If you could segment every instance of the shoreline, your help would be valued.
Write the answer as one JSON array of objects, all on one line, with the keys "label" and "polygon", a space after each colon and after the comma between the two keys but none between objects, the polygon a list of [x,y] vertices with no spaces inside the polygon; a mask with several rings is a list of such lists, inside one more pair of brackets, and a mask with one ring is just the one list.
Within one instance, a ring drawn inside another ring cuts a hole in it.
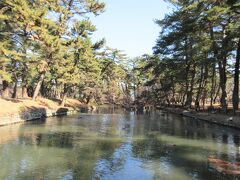
[{"label": "shoreline", "polygon": [[35,101],[34,101],[30,99],[0,99],[0,126],[3,126],[13,124],[42,119],[49,117],[57,116],[66,115],[72,114],[80,111],[84,106],[79,100],[75,99],[67,99],[65,107],[61,107],[58,100],[54,100],[43,98],[39,98]]},{"label": "shoreline", "polygon": [[158,109],[171,113],[194,119],[203,121],[211,123],[229,127],[233,128],[240,129],[240,117],[238,116],[229,115],[225,114],[206,112],[197,112],[193,110],[185,110],[180,108],[162,107],[158,107]]},{"label": "shoreline", "polygon": [[33,109],[24,111],[24,112],[12,114],[8,116],[4,116],[0,117],[0,127],[3,126],[5,126],[13,124],[22,123],[30,121],[38,120],[50,117],[66,115],[74,114],[80,111],[75,109],[69,108],[61,108],[55,109],[39,108],[35,108]]},{"label": "shoreline", "polygon": [[[73,106],[63,107],[56,106],[54,107],[45,106],[39,107],[26,107],[20,111],[9,114],[5,114],[1,115],[0,113],[0,127],[3,126],[30,121],[42,119],[44,118],[57,116],[74,114],[81,111],[81,108],[93,108],[92,106],[88,106],[81,104],[70,104]],[[198,112],[194,110],[188,110],[177,107],[173,107],[157,106],[159,107],[155,107],[155,109],[163,110],[164,111],[186,117],[211,123],[229,127],[233,128],[240,129],[240,117],[231,115],[217,113],[205,112]]]}]

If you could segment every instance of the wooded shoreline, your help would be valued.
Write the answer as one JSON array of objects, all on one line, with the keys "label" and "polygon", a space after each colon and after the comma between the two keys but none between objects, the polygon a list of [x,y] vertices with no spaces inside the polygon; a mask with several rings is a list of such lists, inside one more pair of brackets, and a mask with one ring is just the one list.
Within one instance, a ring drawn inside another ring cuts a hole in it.
[{"label": "wooded shoreline", "polygon": [[[80,112],[83,108],[87,110],[96,110],[96,108],[101,106],[81,104],[78,100],[70,99],[67,100],[67,107],[58,106],[57,102],[47,99],[38,99],[38,102],[30,100],[31,102],[38,103],[34,105],[28,102],[19,106],[18,105],[22,102],[6,102],[8,101],[2,102],[1,100],[1,106],[5,106],[7,107],[10,105],[14,110],[14,106],[18,106],[19,111],[8,113],[0,112],[0,126],[3,126],[17,123],[21,123],[34,120],[43,119],[49,117],[64,115],[67,115],[75,113]],[[237,115],[221,113],[222,112],[210,111],[207,110],[203,111],[197,111],[193,109],[187,109],[182,107],[160,106],[139,106],[134,108],[130,108],[122,105],[121,107],[125,108],[125,109],[130,111],[145,112],[150,112],[156,110],[161,110],[165,112],[179,115],[198,120],[202,120],[207,122],[226,126],[240,129],[240,117]]]},{"label": "wooded shoreline", "polygon": [[[240,4],[236,1],[169,1],[175,8],[162,19],[156,19],[155,23],[159,26],[159,35],[153,48],[153,54],[144,54],[138,57],[128,57],[123,51],[107,46],[105,39],[93,42],[92,35],[97,29],[90,20],[89,16],[102,14],[105,9],[105,3],[97,0],[85,1],[50,1],[52,2],[19,0],[13,2],[4,0],[0,4],[0,18],[2,22],[0,28],[0,98],[12,98],[17,100],[21,98],[31,98],[35,100],[39,97],[60,100],[59,105],[64,107],[67,98],[79,99],[86,104],[92,103],[101,104],[152,104],[156,105],[163,104],[180,104],[186,108],[194,108],[199,109],[208,105],[212,108],[216,105],[220,107],[221,111],[227,114],[230,106],[233,114],[238,113],[240,105],[239,94],[240,56],[240,11]],[[56,18],[51,17],[50,14],[55,14]]]},{"label": "wooded shoreline", "polygon": [[157,108],[170,113],[176,114],[187,117],[192,118],[198,120],[206,121],[207,122],[216,124],[221,125],[228,126],[228,127],[240,129],[240,117],[237,115],[228,114],[215,112],[207,111],[196,111],[192,109],[187,109],[176,107],[158,106]]}]

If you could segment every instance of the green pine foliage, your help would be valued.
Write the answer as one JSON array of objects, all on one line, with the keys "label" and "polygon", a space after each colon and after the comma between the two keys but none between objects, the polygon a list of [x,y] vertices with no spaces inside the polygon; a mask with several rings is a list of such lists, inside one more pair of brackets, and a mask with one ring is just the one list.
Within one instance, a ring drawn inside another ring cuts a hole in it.
[{"label": "green pine foliage", "polygon": [[[108,55],[104,54],[105,41],[104,39],[98,42],[92,42],[91,35],[96,31],[96,27],[92,24],[88,17],[91,13],[96,16],[104,12],[105,3],[95,0],[49,0],[45,1],[41,0],[32,1],[26,0],[1,0],[0,5],[0,80],[4,85],[3,90],[15,87],[12,97],[17,98],[31,96],[36,99],[38,95],[50,98],[57,98],[62,100],[61,105],[63,105],[67,96],[84,100],[83,96],[88,96],[90,92],[86,93],[87,88],[95,92],[94,95],[98,103],[102,103],[103,96],[109,97],[109,93],[119,97],[123,95],[120,87],[120,83],[123,82],[126,75],[126,71],[120,61],[124,58],[120,51],[109,48]],[[110,66],[106,65],[110,62]],[[22,92],[16,92],[21,90]]]},{"label": "green pine foliage", "polygon": [[[224,111],[227,112],[228,104],[233,104],[234,111],[238,109],[239,99],[239,74],[240,40],[240,28],[239,24],[240,20],[240,14],[238,9],[239,1],[235,0],[231,1],[227,0],[220,1],[212,0],[201,0],[195,1],[183,0],[169,1],[174,7],[174,11],[166,15],[164,19],[155,21],[162,29],[155,45],[154,49],[154,56],[148,58],[146,65],[139,69],[146,70],[154,76],[148,80],[147,85],[153,88],[152,100],[157,99],[156,104],[177,104],[189,107],[194,106],[197,110],[200,106],[200,102],[204,107],[207,102],[212,108],[214,104],[219,104]],[[227,85],[234,80],[234,88]],[[155,59],[154,64],[151,59]],[[233,93],[229,93],[233,89]]]}]

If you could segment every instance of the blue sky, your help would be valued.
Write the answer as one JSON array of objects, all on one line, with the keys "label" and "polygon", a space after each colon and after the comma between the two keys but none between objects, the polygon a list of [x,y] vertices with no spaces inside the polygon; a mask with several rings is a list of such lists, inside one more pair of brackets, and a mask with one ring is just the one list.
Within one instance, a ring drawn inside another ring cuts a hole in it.
[{"label": "blue sky", "polygon": [[106,3],[106,11],[102,14],[98,16],[90,19],[96,26],[98,30],[93,34],[93,40],[98,40],[105,37],[108,46],[112,48],[116,48],[124,51],[129,57],[133,57],[140,56],[146,53],[152,54],[152,48],[155,44],[156,39],[160,31],[160,27],[154,23],[154,19],[162,19],[166,13],[171,11],[170,5],[162,0],[101,0]]}]

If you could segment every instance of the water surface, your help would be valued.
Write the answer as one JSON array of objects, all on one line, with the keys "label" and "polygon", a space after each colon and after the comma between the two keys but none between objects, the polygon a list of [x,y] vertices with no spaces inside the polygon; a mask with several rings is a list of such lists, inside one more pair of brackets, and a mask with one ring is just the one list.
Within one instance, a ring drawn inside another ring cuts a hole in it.
[{"label": "water surface", "polygon": [[240,162],[239,150],[240,135],[238,130],[225,127],[166,113],[158,112],[154,112],[146,114],[136,114],[113,109],[110,111],[103,111],[99,113],[79,114],[68,116],[49,118],[45,120],[9,126],[0,127],[0,179],[61,179],[65,180],[76,179],[112,179],[116,180],[129,179],[176,179],[180,180],[195,179],[240,179],[238,175],[227,175],[217,172],[208,162],[208,157],[213,156],[231,162]]}]

